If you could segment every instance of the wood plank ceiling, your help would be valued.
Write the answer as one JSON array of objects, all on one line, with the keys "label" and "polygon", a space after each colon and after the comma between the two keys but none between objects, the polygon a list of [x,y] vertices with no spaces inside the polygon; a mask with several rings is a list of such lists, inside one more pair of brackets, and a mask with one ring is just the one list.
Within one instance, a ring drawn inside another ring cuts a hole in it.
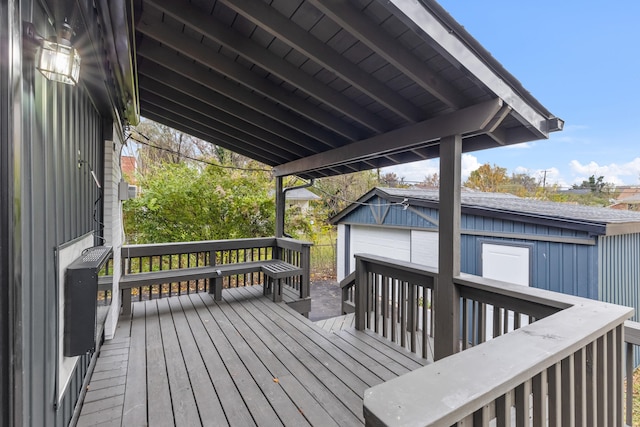
[{"label": "wood plank ceiling", "polygon": [[[141,115],[275,167],[364,141],[402,129],[424,134],[440,118],[457,119],[456,112],[496,99],[506,100],[500,114],[480,132],[464,134],[463,151],[470,151],[543,138],[558,126],[558,120],[541,105],[440,7],[434,1],[422,0],[418,5],[425,16],[434,18],[485,68],[468,65],[439,40],[419,26],[422,22],[401,12],[408,0],[191,0],[140,0],[135,4],[136,48]],[[346,173],[437,157],[439,139],[430,136],[384,150],[384,144],[366,156],[347,157],[347,161],[294,170],[299,176],[310,178]],[[491,73],[489,77],[480,73],[486,69]]]}]

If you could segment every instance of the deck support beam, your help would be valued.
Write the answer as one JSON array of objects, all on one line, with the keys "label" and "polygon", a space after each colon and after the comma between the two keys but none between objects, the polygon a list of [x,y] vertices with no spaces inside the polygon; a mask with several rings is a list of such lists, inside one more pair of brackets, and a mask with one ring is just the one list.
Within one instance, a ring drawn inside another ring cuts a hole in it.
[{"label": "deck support beam", "polygon": [[439,144],[437,140],[450,135],[460,135],[479,134],[487,132],[487,128],[493,124],[495,116],[501,111],[504,104],[502,100],[496,98],[479,104],[433,118],[380,135],[365,139],[340,147],[286,163],[274,168],[274,173],[277,177],[311,172],[329,167],[336,167],[359,161],[365,161],[374,159],[383,155],[392,155]]},{"label": "deck support beam", "polygon": [[442,138],[440,142],[440,180],[439,213],[439,273],[435,288],[435,328],[434,361],[441,359],[459,351],[460,312],[459,293],[453,282],[453,278],[460,275],[460,247],[461,197],[461,163],[462,141],[461,134]]},{"label": "deck support beam", "polygon": [[283,177],[277,175],[276,180],[276,187],[275,191],[276,205],[276,220],[275,237],[280,238],[284,237],[285,210],[285,195],[283,187]]}]

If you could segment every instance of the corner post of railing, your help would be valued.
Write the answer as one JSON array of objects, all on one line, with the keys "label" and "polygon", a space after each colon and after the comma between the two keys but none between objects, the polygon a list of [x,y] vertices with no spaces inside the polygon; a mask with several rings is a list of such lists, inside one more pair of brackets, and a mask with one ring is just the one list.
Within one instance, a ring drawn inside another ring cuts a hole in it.
[{"label": "corner post of railing", "polygon": [[[120,290],[121,297],[121,301],[122,315],[127,316],[131,314],[131,288],[128,288]],[[123,246],[121,249],[121,277],[131,272],[131,261],[129,257],[129,252],[127,247]]]},{"label": "corner post of railing", "polygon": [[358,330],[364,330],[365,328],[368,292],[369,286],[367,282],[367,278],[368,274],[366,268],[367,266],[365,261],[357,255],[356,257],[356,265],[355,288],[355,328]]},{"label": "corner post of railing", "polygon": [[304,243],[301,245],[300,262],[300,266],[302,270],[302,274],[300,288],[300,299],[308,298],[310,294],[310,257],[311,252],[310,248],[311,244],[309,243]]},{"label": "corner post of railing", "polygon": [[[209,288],[208,293],[214,295],[214,300],[218,301],[222,301],[222,278],[217,276],[209,277]],[[213,249],[209,251],[209,265],[213,267],[216,265],[216,251],[217,250]]]}]

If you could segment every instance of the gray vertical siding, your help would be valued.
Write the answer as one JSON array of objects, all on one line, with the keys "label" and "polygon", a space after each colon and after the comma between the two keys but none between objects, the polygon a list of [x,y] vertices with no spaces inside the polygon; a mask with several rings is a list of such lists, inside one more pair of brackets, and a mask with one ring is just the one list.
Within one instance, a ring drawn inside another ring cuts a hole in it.
[{"label": "gray vertical siding", "polygon": [[[532,247],[532,286],[543,289],[575,295],[594,299],[598,299],[598,251],[596,245],[590,245],[482,236],[482,232],[493,233],[509,233],[531,235],[542,239],[546,236],[589,239],[588,232],[578,231],[476,215],[463,214],[461,220],[461,270],[466,273],[481,275],[481,242],[521,244]],[[369,206],[361,206],[348,214],[339,222],[347,224],[375,225],[416,229],[437,229],[435,225],[423,217],[438,219],[438,210],[433,208],[414,206],[406,210],[396,205],[391,207],[383,221],[378,222]],[[387,200],[376,196],[368,202],[375,204],[387,204]],[[465,234],[465,231],[481,232],[478,235]]]},{"label": "gray vertical siding", "polygon": [[[57,394],[57,286],[57,271],[54,253],[58,246],[94,230],[102,217],[101,194],[91,178],[89,164],[98,172],[103,168],[102,119],[82,86],[74,87],[48,81],[30,64],[26,63],[17,79],[3,66],[0,73],[0,144],[0,180],[2,196],[0,219],[0,274],[2,289],[0,299],[3,319],[8,315],[20,321],[13,324],[2,322],[1,342],[2,350],[2,406],[1,425],[66,426],[71,418],[90,359],[89,355],[81,357],[60,407],[56,408]],[[20,20],[33,22],[40,34],[48,37],[52,31],[39,2],[11,0],[0,5],[0,59],[3,64],[13,64],[7,50],[7,32],[16,31],[21,40]],[[13,7],[23,15],[7,16]],[[8,369],[13,369],[12,382],[7,380]],[[13,358],[13,364],[6,365],[9,353]],[[20,52],[12,52],[21,60],[26,61]],[[10,348],[6,341],[11,339],[16,345]],[[17,130],[8,125],[20,123]],[[16,223],[8,222],[12,214]],[[78,160],[87,162],[78,167]],[[7,295],[9,289],[15,294]]]},{"label": "gray vertical siding", "polygon": [[1,1],[0,6],[0,426],[7,426],[14,420],[13,379],[12,371],[15,365],[11,362],[14,312],[10,302],[13,298],[14,256],[14,224],[13,220],[14,172],[14,133],[13,108],[16,94],[11,90],[20,74],[20,59],[10,47],[14,43],[19,43],[19,18],[12,2]]},{"label": "gray vertical siding", "polygon": [[638,288],[640,287],[640,233],[610,236],[600,236],[598,245],[599,249],[598,256],[600,264],[599,273],[599,283],[598,290],[600,300],[635,308],[634,321],[640,320],[640,301]]}]

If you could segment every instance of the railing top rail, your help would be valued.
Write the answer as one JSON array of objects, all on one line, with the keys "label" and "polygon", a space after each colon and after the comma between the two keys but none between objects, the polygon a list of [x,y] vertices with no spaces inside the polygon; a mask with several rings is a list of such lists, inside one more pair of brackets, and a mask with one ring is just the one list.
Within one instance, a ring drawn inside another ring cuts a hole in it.
[{"label": "railing top rail", "polygon": [[355,258],[362,260],[362,261],[393,268],[411,273],[433,277],[437,277],[438,274],[437,269],[414,263],[376,255],[368,254],[354,254]]},{"label": "railing top rail", "polygon": [[309,247],[313,246],[313,242],[298,240],[291,238],[286,238],[276,238],[276,245],[281,248],[296,250],[300,250],[304,247]]},{"label": "railing top rail", "polygon": [[476,289],[494,294],[499,294],[508,298],[522,300],[532,304],[540,305],[550,307],[561,310],[576,304],[580,304],[586,300],[578,297],[537,288],[524,286],[482,277],[474,275],[462,273],[459,277],[454,277],[454,283],[459,286]]},{"label": "railing top rail", "polygon": [[354,271],[350,273],[350,274],[340,281],[340,286],[341,288],[350,287],[354,285],[355,285],[355,279],[356,275]]},{"label": "railing top rail", "polygon": [[129,257],[177,254],[184,253],[203,252],[217,250],[229,250],[254,248],[271,247],[276,245],[276,237],[268,237],[266,238],[250,238],[244,239],[222,240],[197,241],[191,242],[177,242],[133,245],[126,245],[122,247],[122,257]]},{"label": "railing top rail", "polygon": [[640,346],[640,323],[633,321],[627,320],[624,325],[624,338],[625,342],[638,346]]},{"label": "railing top rail", "polygon": [[451,425],[471,414],[551,366],[557,363],[624,322],[634,312],[630,308],[582,299],[582,304],[573,306],[546,318],[509,333],[367,390],[364,399],[364,409],[367,425],[378,426],[401,426]]}]

